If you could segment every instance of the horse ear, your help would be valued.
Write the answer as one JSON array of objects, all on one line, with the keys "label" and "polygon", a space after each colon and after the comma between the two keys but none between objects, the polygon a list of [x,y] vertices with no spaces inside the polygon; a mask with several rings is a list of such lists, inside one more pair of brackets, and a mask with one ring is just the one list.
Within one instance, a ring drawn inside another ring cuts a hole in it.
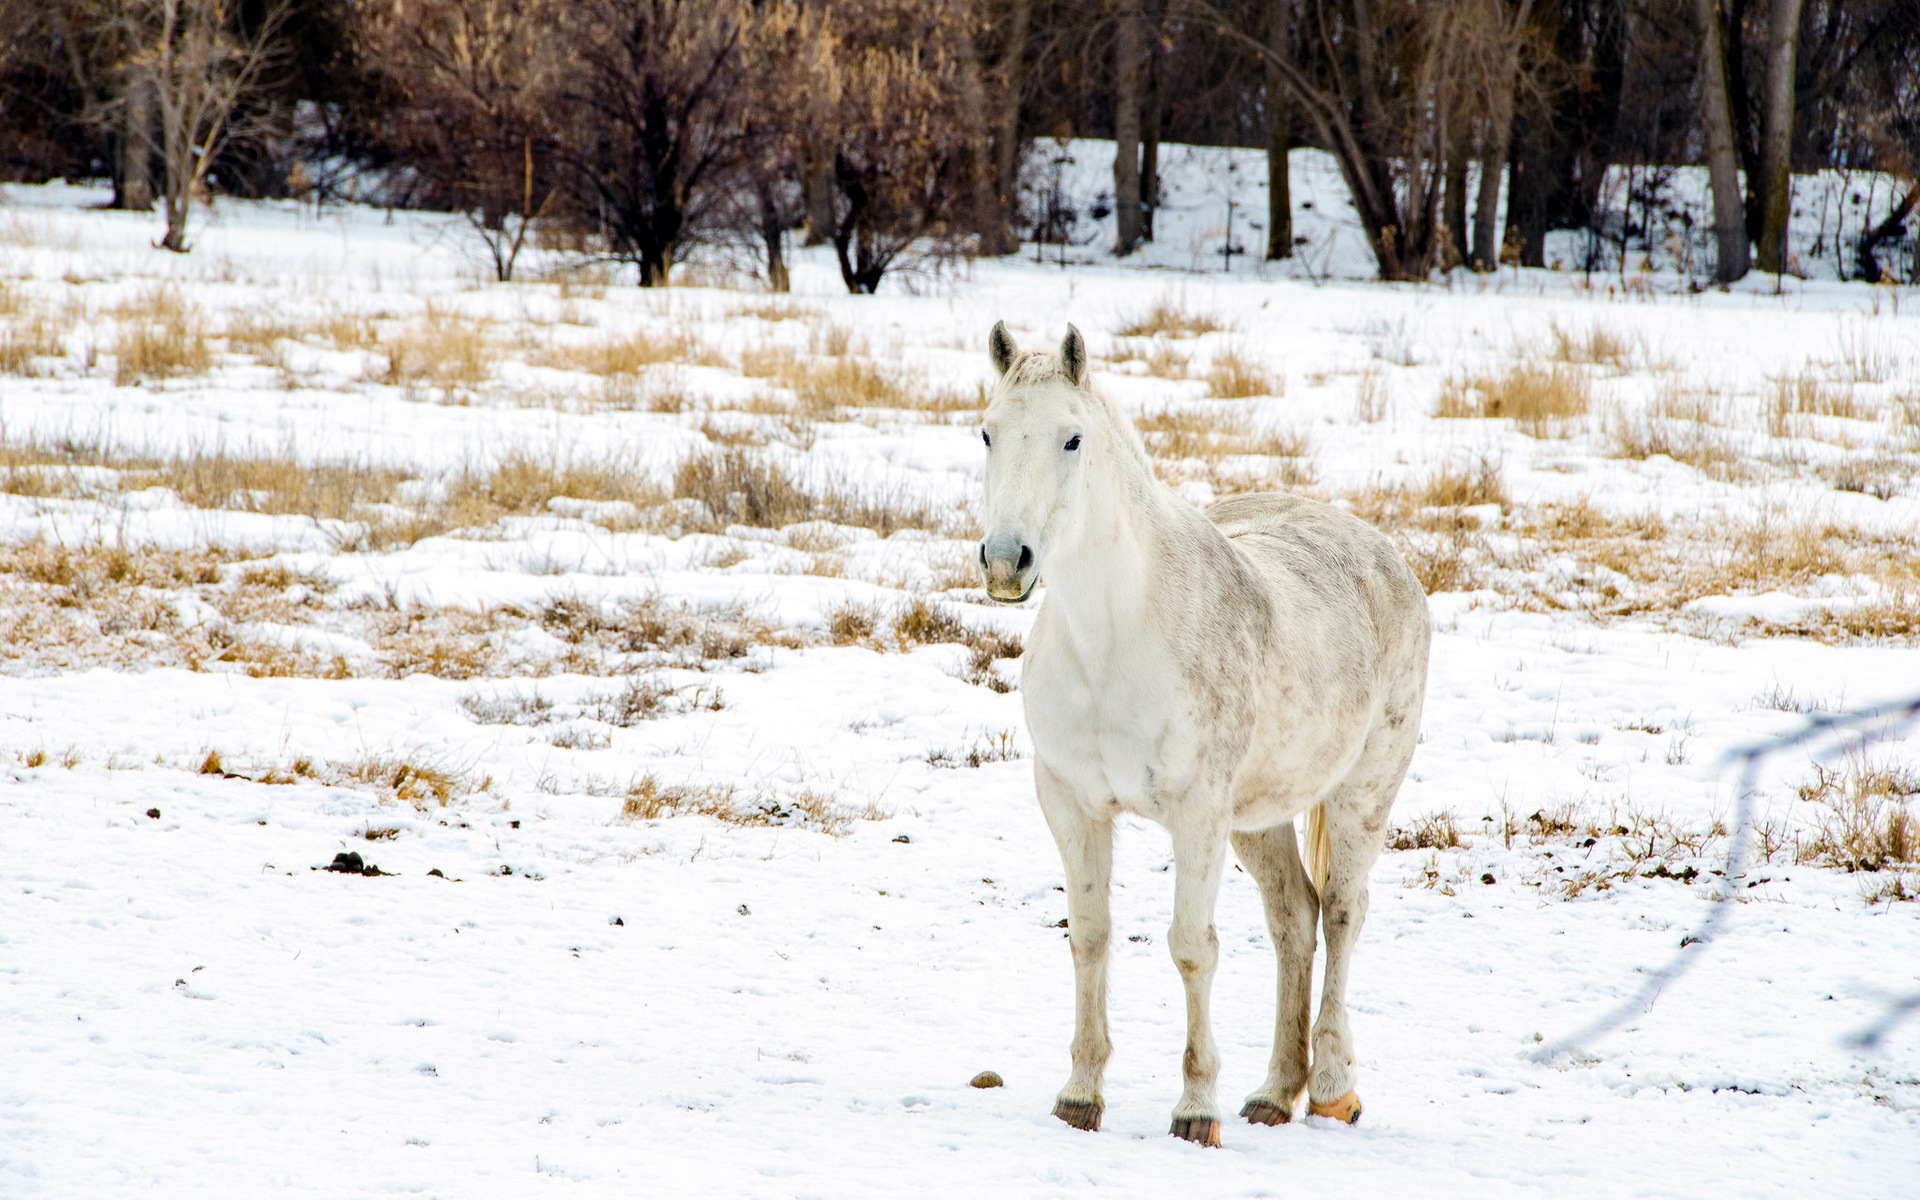
[{"label": "horse ear", "polygon": [[1019,353],[1018,349],[1005,326],[1004,320],[995,324],[990,334],[989,345],[991,359],[999,375],[1005,376]]},{"label": "horse ear", "polygon": [[1066,336],[1061,347],[1061,360],[1064,371],[1070,383],[1077,387],[1084,383],[1087,366],[1087,357],[1083,337],[1076,327],[1069,323]]}]

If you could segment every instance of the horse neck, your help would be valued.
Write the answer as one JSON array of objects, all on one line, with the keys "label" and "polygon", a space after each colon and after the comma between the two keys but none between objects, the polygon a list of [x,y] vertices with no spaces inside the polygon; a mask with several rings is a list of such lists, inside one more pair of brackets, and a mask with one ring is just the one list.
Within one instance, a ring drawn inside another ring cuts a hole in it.
[{"label": "horse neck", "polygon": [[1081,524],[1080,536],[1051,555],[1052,565],[1045,569],[1050,604],[1059,604],[1077,642],[1125,642],[1144,635],[1150,606],[1150,590],[1165,574],[1159,568],[1172,515],[1168,506],[1180,506],[1180,501],[1154,477],[1144,451],[1130,422],[1109,404],[1115,453],[1103,457],[1087,500],[1090,511]]}]

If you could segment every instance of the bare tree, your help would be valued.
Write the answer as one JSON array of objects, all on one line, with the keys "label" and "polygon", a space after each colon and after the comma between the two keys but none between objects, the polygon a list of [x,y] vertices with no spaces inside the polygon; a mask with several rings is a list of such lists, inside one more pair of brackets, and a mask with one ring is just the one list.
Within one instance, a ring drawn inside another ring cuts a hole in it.
[{"label": "bare tree", "polygon": [[1018,251],[1019,183],[1022,148],[1027,144],[1020,115],[1025,94],[1032,22],[1032,0],[1002,0],[994,21],[999,47],[992,112],[992,160],[991,183],[994,208],[983,234],[982,254],[994,255]]},{"label": "bare tree", "polygon": [[553,0],[391,0],[363,9],[358,31],[362,56],[372,65],[388,97],[387,138],[451,205],[467,215],[490,256],[497,280],[509,281],[531,225],[550,208],[555,194],[551,111],[556,60],[548,36],[556,11]]},{"label": "bare tree", "polygon": [[838,195],[834,243],[844,283],[852,293],[874,293],[887,271],[906,254],[918,259],[940,259],[964,253],[971,214],[957,209],[981,191],[968,173],[988,167],[971,153],[963,62],[978,17],[964,0],[860,0],[843,5],[836,13],[840,99],[834,113],[834,174]]},{"label": "bare tree", "polygon": [[1752,190],[1758,211],[1757,259],[1761,271],[1783,273],[1787,266],[1787,238],[1791,214],[1791,156],[1795,107],[1796,55],[1800,33],[1802,0],[1770,0],[1766,65],[1761,118],[1759,172]]},{"label": "bare tree", "polygon": [[[1268,208],[1266,260],[1278,260],[1292,257],[1293,251],[1289,154],[1293,138],[1285,83],[1271,60],[1265,63],[1265,101],[1267,121]],[[1265,37],[1268,52],[1276,58],[1284,58],[1290,54],[1294,16],[1294,0],[1267,0]]]},{"label": "bare tree", "polygon": [[1700,36],[1701,66],[1699,76],[1700,104],[1714,210],[1714,226],[1717,248],[1715,279],[1722,284],[1742,279],[1749,271],[1749,247],[1745,210],[1740,189],[1733,119],[1728,90],[1726,46],[1727,29],[1718,0],[1693,0]]},{"label": "bare tree", "polygon": [[1502,174],[1508,160],[1517,92],[1523,85],[1521,50],[1532,9],[1532,0],[1508,4],[1498,0],[1483,0],[1481,28],[1486,35],[1479,79],[1480,175],[1476,197],[1468,264],[1475,272],[1492,272],[1499,267],[1504,240],[1499,230],[1498,217]]},{"label": "bare tree", "polygon": [[601,227],[613,256],[637,265],[641,286],[664,286],[682,246],[703,236],[725,195],[726,174],[738,160],[748,89],[741,84],[741,44],[767,7],[749,0],[575,0],[562,6],[552,36],[563,40],[567,58],[556,103],[565,111],[566,127],[561,143],[574,203],[582,217]]},{"label": "bare tree", "polygon": [[1142,241],[1140,150],[1141,121],[1146,70],[1146,23],[1139,9],[1139,0],[1117,0],[1116,29],[1113,45],[1114,146],[1113,179],[1116,220],[1115,255],[1129,255]]},{"label": "bare tree", "polygon": [[192,211],[210,169],[246,118],[240,105],[264,83],[266,73],[279,62],[276,34],[290,12],[290,0],[272,0],[245,26],[228,0],[136,0],[122,6],[117,18],[124,25],[131,54],[124,67],[122,94],[150,97],[158,132],[162,177],[161,196],[166,228],[158,247],[179,253],[188,252],[187,233]]},{"label": "bare tree", "polygon": [[1264,61],[1338,163],[1382,279],[1421,280],[1440,262],[1442,250],[1440,203],[1454,124],[1469,117],[1479,56],[1465,35],[1472,6],[1403,0],[1301,0],[1293,54],[1276,53],[1264,36],[1245,31],[1211,0],[1186,0],[1189,11]]}]

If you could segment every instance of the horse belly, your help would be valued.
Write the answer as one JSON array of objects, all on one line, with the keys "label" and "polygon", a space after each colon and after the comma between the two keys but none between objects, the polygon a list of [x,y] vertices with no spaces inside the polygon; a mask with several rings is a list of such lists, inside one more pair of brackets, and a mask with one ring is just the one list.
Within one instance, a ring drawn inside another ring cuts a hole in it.
[{"label": "horse belly", "polygon": [[1360,711],[1322,710],[1321,719],[1277,729],[1269,728],[1257,737],[1234,787],[1233,824],[1237,830],[1269,828],[1312,808],[1350,774],[1363,751],[1371,726],[1361,705]]}]

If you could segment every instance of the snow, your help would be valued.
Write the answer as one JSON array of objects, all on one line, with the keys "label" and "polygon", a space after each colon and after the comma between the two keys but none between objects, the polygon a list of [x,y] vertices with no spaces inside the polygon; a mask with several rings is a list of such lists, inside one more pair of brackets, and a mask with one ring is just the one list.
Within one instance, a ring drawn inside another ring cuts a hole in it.
[{"label": "snow", "polygon": [[[385,676],[355,615],[386,604],[486,611],[564,599],[745,606],[775,627],[816,630],[837,604],[894,604],[971,556],[965,539],[827,527],[669,536],[637,526],[618,502],[558,498],[541,513],[381,552],[341,553],[345,522],[193,507],[162,487],[92,496],[0,495],[0,543],[250,549],[329,584],[315,623],[232,622],[190,591],[161,592],[181,620],[357,663],[349,678],[266,677],[154,664],[7,668],[0,698],[0,1196],[501,1195],[764,1197],[1359,1194],[1443,1196],[1910,1196],[1920,1175],[1920,1021],[1868,1052],[1846,1041],[1920,983],[1920,904],[1861,902],[1863,877],[1779,861],[1755,865],[1721,936],[1681,950],[1708,910],[1709,884],[1635,877],[1559,899],[1553,887],[1607,849],[1500,837],[1499,822],[1564,805],[1704,827],[1735,807],[1726,754],[1803,724],[1760,697],[1786,691],[1828,710],[1899,701],[1920,686],[1920,647],[1759,636],[1754,627],[1873,600],[1877,584],[1844,577],[1701,597],[1671,619],[1606,620],[1506,605],[1498,587],[1439,595],[1426,731],[1396,817],[1453,812],[1469,846],[1383,853],[1349,994],[1366,1114],[1359,1125],[1228,1126],[1222,1151],[1167,1138],[1185,1018],[1164,943],[1172,886],[1164,835],[1128,824],[1116,852],[1113,1056],[1103,1133],[1075,1133],[1047,1115],[1065,1072],[1072,997],[1058,865],[1022,759],[949,770],[931,762],[1007,732],[1025,750],[1019,697],[966,682],[964,647],[764,646],[708,672],[660,667],[667,685],[718,687],[726,702],[620,728],[590,715],[624,681],[567,670],[559,636],[520,627],[504,676]],[[1372,284],[1325,158],[1297,158],[1301,260],[1218,271],[1224,188],[1259,216],[1258,156],[1174,148],[1160,241],[1133,264],[1111,261],[1089,216],[1063,270],[1052,247],[846,298],[826,253],[798,254],[796,297],[887,358],[961,390],[987,381],[984,330],[1003,316],[1025,343],[1085,330],[1100,379],[1129,406],[1201,400],[1204,385],[1130,373],[1111,330],[1165,294],[1231,326],[1183,346],[1201,361],[1230,347],[1285,377],[1284,394],[1251,401],[1264,422],[1307,433],[1324,493],[1495,456],[1518,503],[1587,499],[1605,511],[1730,521],[1788,512],[1911,538],[1920,497],[1839,492],[1807,471],[1721,479],[1676,460],[1607,457],[1599,433],[1537,442],[1499,421],[1437,421],[1426,413],[1447,378],[1504,364],[1560,329],[1606,328],[1636,345],[1634,367],[1593,371],[1597,395],[1632,412],[1676,377],[1758,406],[1772,380],[1869,352],[1888,368],[1854,389],[1870,405],[1895,406],[1920,373],[1920,324],[1911,290],[1789,278],[1694,294],[1683,276],[1510,270],[1416,287]],[[77,438],[149,453],[225,448],[406,469],[430,495],[454,472],[524,454],[664,471],[702,441],[703,415],[594,409],[574,372],[504,365],[473,394],[434,396],[367,378],[363,352],[284,342],[286,370],[232,355],[201,376],[115,387],[107,309],[165,280],[212,313],[373,314],[386,330],[449,311],[560,339],[685,329],[725,356],[770,339],[804,350],[805,330],[740,315],[751,294],[485,283],[455,221],[424,214],[221,202],[186,258],[151,251],[152,218],[91,210],[97,189],[53,186],[0,191],[0,277],[34,301],[87,303],[64,361],[38,377],[0,377],[0,440]],[[802,470],[967,509],[980,468],[972,425],[878,418],[821,425],[810,449],[767,447]],[[1215,1021],[1229,1107],[1262,1078],[1272,1027],[1272,958],[1252,882],[1232,871],[1220,899]],[[780,816],[769,826],[620,816],[631,784],[727,785],[780,806],[817,792],[856,814],[839,837]],[[297,759],[420,761],[489,784],[447,806],[414,806],[335,779],[260,780]],[[1532,1052],[1589,1024],[1679,953],[1697,961],[1626,1026],[1548,1064]],[[1810,461],[1899,453],[1893,421],[1833,421],[1839,434],[1788,438]],[[554,707],[549,724],[482,723],[462,701],[538,696]],[[957,587],[943,601],[970,625],[1021,632],[1032,618]],[[1792,822],[1805,756],[1769,764],[1761,815]],[[678,367],[690,395],[737,399],[752,390],[728,367]],[[1077,142],[1067,184],[1085,210],[1102,183],[1098,144]],[[1355,416],[1366,372],[1388,383],[1384,420]],[[371,878],[316,870],[348,850],[393,874]],[[841,575],[804,574],[811,543],[838,545]],[[1913,762],[1911,733],[1872,753]],[[511,389],[551,390],[552,405],[518,404]],[[1683,860],[1710,873],[1726,847]],[[968,1088],[988,1068],[1008,1086]]]}]

